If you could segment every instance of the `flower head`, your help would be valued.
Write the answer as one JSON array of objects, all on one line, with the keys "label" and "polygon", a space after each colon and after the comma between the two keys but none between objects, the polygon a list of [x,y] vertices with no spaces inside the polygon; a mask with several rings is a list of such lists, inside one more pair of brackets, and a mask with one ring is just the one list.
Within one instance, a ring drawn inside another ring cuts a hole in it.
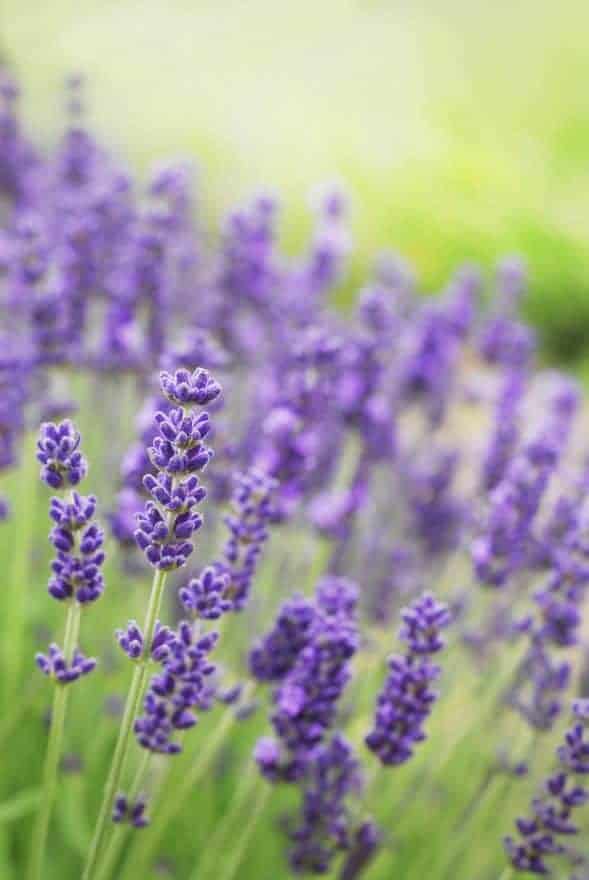
[{"label": "flower head", "polygon": [[217,399],[221,392],[221,387],[206,369],[199,368],[191,372],[185,369],[180,369],[172,374],[164,371],[160,372],[160,382],[162,391],[167,400],[175,406],[202,406],[207,405]]},{"label": "flower head", "polygon": [[87,473],[87,462],[79,450],[80,440],[80,435],[71,421],[66,420],[58,424],[50,423],[44,423],[41,427],[40,435],[37,444],[37,459],[42,465],[40,477],[51,488],[58,489],[77,485]]}]

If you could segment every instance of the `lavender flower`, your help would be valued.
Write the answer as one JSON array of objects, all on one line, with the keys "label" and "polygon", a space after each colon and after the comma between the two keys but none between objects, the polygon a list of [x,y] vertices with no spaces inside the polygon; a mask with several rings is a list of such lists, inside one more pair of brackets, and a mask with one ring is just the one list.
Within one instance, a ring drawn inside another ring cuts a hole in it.
[{"label": "lavender flower", "polygon": [[104,536],[102,531],[95,523],[89,522],[95,513],[96,501],[95,496],[83,497],[72,491],[71,501],[66,502],[56,498],[52,498],[50,514],[56,524],[50,533],[50,540],[57,551],[57,556],[52,565],[53,576],[49,583],[49,593],[58,600],[66,600],[74,597],[81,605],[95,601],[102,595],[104,584],[101,569],[105,556],[102,548]]},{"label": "lavender flower", "polygon": [[383,689],[379,695],[377,703],[374,728],[366,737],[366,746],[376,754],[384,765],[397,765],[405,762],[412,756],[415,744],[425,739],[423,724],[430,714],[437,695],[431,686],[440,674],[440,667],[430,662],[431,655],[441,650],[444,644],[440,632],[450,621],[448,609],[428,593],[405,610],[402,615],[404,622],[399,635],[408,644],[409,650],[406,656],[393,656],[389,661],[389,674]]},{"label": "lavender flower", "polygon": [[589,801],[589,792],[575,777],[589,773],[589,742],[586,737],[587,724],[589,720],[589,700],[578,700],[573,703],[573,722],[557,752],[559,767],[546,781],[542,792],[531,803],[531,816],[518,819],[516,823],[520,838],[505,837],[505,848],[514,869],[538,875],[551,874],[550,866],[556,856],[572,855],[566,841],[580,831],[573,819],[574,811]]},{"label": "lavender flower", "polygon": [[532,550],[531,529],[551,479],[554,474],[566,443],[573,419],[577,401],[576,390],[566,382],[557,386],[549,403],[548,415],[536,434],[512,460],[503,478],[490,495],[490,504],[483,532],[472,545],[472,556],[476,575],[483,583],[497,587],[503,586],[509,577],[526,563]]},{"label": "lavender flower", "polygon": [[216,668],[207,657],[216,645],[218,634],[213,632],[196,638],[189,623],[181,622],[175,637],[167,642],[166,651],[162,660],[162,672],[152,678],[143,705],[143,715],[136,720],[134,728],[139,746],[154,752],[172,755],[181,752],[181,745],[173,739],[174,733],[194,726],[198,722],[194,710],[205,711],[213,706],[215,692],[209,681]]},{"label": "lavender flower", "polygon": [[134,828],[139,829],[146,827],[149,823],[149,819],[145,814],[147,803],[141,798],[137,799],[134,803],[129,803],[128,798],[123,794],[119,794],[115,800],[112,817],[112,821],[117,824],[127,823],[131,824]]},{"label": "lavender flower", "polygon": [[175,406],[183,407],[204,406],[217,399],[221,392],[221,387],[211,375],[205,369],[197,369],[192,374],[187,370],[181,369],[172,374],[163,371],[160,375],[160,381],[162,392],[168,401]]},{"label": "lavender flower", "polygon": [[333,591],[318,589],[316,612],[309,628],[309,637],[306,644],[299,652],[289,672],[281,681],[274,694],[275,709],[271,720],[280,744],[275,747],[267,740],[256,751],[256,758],[263,774],[273,781],[280,779],[291,781],[301,778],[316,749],[324,739],[335,720],[338,702],[350,677],[350,661],[358,647],[358,636],[355,615],[357,592],[354,586],[344,582],[341,598],[337,602]]},{"label": "lavender flower", "polygon": [[346,804],[346,796],[360,790],[361,782],[358,762],[351,747],[341,735],[336,733],[329,742],[319,748],[308,768],[303,787],[303,801],[300,824],[290,835],[294,844],[290,853],[290,864],[295,873],[325,874],[329,869],[333,860],[338,853],[349,849],[352,843],[351,820]]},{"label": "lavender flower", "polygon": [[273,516],[272,495],[276,483],[262,472],[252,469],[246,473],[237,476],[237,484],[232,501],[234,513],[225,517],[225,523],[229,530],[230,534],[223,551],[223,560],[218,567],[220,572],[228,574],[230,582],[223,596],[231,600],[233,610],[240,611],[245,607],[263,547],[268,537],[268,525]]},{"label": "lavender flower", "polygon": [[[52,497],[50,504],[50,516],[54,524],[48,538],[56,551],[56,556],[52,563],[48,591],[53,598],[68,603],[68,623],[66,627],[66,647],[63,653],[54,645],[50,645],[49,655],[37,654],[37,664],[45,674],[54,676],[60,683],[68,683],[92,671],[97,661],[85,657],[76,647],[76,642],[68,643],[69,634],[76,631],[73,621],[81,606],[94,602],[102,595],[104,584],[101,568],[105,558],[103,550],[103,532],[93,520],[96,508],[96,497],[82,496],[72,489],[69,498]],[[87,465],[79,449],[80,434],[69,420],[56,425],[48,423],[41,426],[37,457],[42,462],[41,479],[50,486],[64,488],[68,485],[77,485],[86,473]]]},{"label": "lavender flower", "polygon": [[35,658],[38,668],[46,675],[53,678],[62,685],[69,684],[90,673],[96,666],[96,659],[88,658],[79,650],[75,650],[70,661],[66,660],[63,651],[53,642],[49,647],[48,654],[37,653]]},{"label": "lavender flower", "polygon": [[249,661],[251,674],[259,681],[264,682],[280,681],[290,672],[300,653],[307,645],[311,637],[311,629],[315,614],[315,606],[311,601],[301,596],[296,596],[283,604],[277,616],[275,623],[270,631],[254,645],[250,652]]},{"label": "lavender flower", "polygon": [[[152,567],[165,571],[183,566],[194,549],[190,537],[202,526],[202,518],[195,508],[207,495],[196,474],[206,466],[212,456],[212,450],[203,443],[210,430],[210,421],[207,413],[195,415],[180,407],[172,409],[167,413],[157,412],[155,417],[158,433],[148,451],[151,460],[157,471],[157,477],[147,473],[142,483],[153,500],[147,502],[144,512],[137,515],[136,540]],[[199,378],[194,380],[199,390],[193,390],[181,372],[179,379],[173,379],[167,374],[161,374],[162,391],[165,382],[170,394],[181,396],[205,395],[203,399],[211,401],[220,394],[220,388],[204,371],[200,371]]]},{"label": "lavender flower", "polygon": [[[137,660],[143,657],[145,650],[144,638],[141,630],[136,621],[132,620],[128,624],[125,630],[117,629],[116,634],[120,646],[130,659]],[[171,646],[174,641],[174,633],[169,627],[161,625],[157,620],[153,637],[148,654],[154,662],[161,662],[168,658]]]},{"label": "lavender flower", "polygon": [[523,374],[518,370],[510,370],[506,373],[496,406],[493,430],[483,465],[483,483],[486,490],[491,490],[497,486],[505,475],[510,461],[516,449],[519,438],[518,421],[525,387]]},{"label": "lavender flower", "polygon": [[208,620],[216,620],[233,608],[233,602],[228,598],[231,581],[230,573],[219,570],[219,566],[210,566],[203,571],[199,578],[192,578],[188,584],[180,589],[178,594],[184,608],[198,618]]},{"label": "lavender flower", "polygon": [[466,514],[466,506],[452,489],[460,459],[455,451],[439,450],[430,450],[426,458],[408,466],[405,476],[407,499],[411,521],[411,531],[420,541],[426,554],[433,557],[448,553],[457,548]]},{"label": "lavender flower", "polygon": [[76,486],[87,473],[87,462],[79,450],[80,440],[80,435],[71,421],[67,420],[59,424],[47,423],[42,424],[37,447],[37,458],[42,465],[41,472],[41,479],[49,486],[54,489],[61,489],[67,486]]},{"label": "lavender flower", "polygon": [[380,831],[373,821],[368,820],[362,823],[356,830],[349,846],[349,850],[339,876],[339,880],[356,880],[374,857],[379,846],[382,836]]}]

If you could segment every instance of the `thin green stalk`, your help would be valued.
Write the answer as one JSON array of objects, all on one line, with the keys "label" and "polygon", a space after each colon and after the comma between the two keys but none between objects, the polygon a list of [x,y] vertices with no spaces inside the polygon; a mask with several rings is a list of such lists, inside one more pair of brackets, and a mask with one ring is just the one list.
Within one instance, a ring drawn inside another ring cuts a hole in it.
[{"label": "thin green stalk", "polygon": [[504,870],[500,876],[499,880],[510,880],[510,879],[513,875],[513,870],[511,866],[507,866]]},{"label": "thin green stalk", "polygon": [[[137,843],[137,852],[130,855],[127,863],[132,866],[133,876],[137,876],[147,869],[166,831],[185,806],[186,802],[195,790],[197,785],[235,722],[235,714],[227,709],[211,736],[207,740],[198,757],[186,771],[171,792],[169,784],[163,791],[161,801],[161,808],[154,818],[153,827],[149,829],[149,835]],[[244,697],[251,699],[254,688],[248,688],[244,693]]]},{"label": "thin green stalk", "polygon": [[136,664],[128,693],[124,712],[113,757],[109,774],[105,785],[103,797],[83,875],[83,880],[90,880],[95,870],[109,825],[113,805],[120,783],[128,751],[132,729],[140,704],[146,681],[150,657],[150,649],[161,605],[167,573],[157,569],[154,575],[147,613],[143,629],[144,639],[144,653]]},{"label": "thin green stalk", "polygon": [[29,788],[19,793],[14,799],[0,804],[0,825],[21,819],[26,815],[34,811],[39,805],[41,798],[41,788]]},{"label": "thin green stalk", "polygon": [[[121,848],[130,829],[126,823],[120,823],[114,829],[96,875],[96,880],[106,880],[114,875],[113,870],[120,853]],[[129,790],[128,799],[129,804],[134,804],[138,797],[145,779],[152,754],[149,750],[142,750],[142,756],[132,784]]]},{"label": "thin green stalk", "polygon": [[[66,712],[70,687],[56,681],[52,708],[49,738],[44,768],[41,803],[34,828],[28,874],[29,880],[41,880],[46,846],[52,810],[57,790],[58,773],[65,727]],[[80,606],[76,601],[69,605],[66,623],[64,642],[64,654],[66,662],[71,662],[78,639],[80,619]]]},{"label": "thin green stalk", "polygon": [[[232,824],[241,811],[259,780],[258,769],[254,762],[250,761],[236,789],[231,802],[229,812],[224,815],[222,821],[217,824],[213,834],[207,844],[208,860],[205,854],[205,859],[198,864],[190,880],[203,880],[207,875],[209,867],[214,867],[209,863],[213,860],[215,871],[218,867],[218,852],[229,851],[224,847],[225,839],[231,832]],[[232,851],[239,852],[241,837],[236,841],[232,840],[231,847]],[[263,792],[264,800],[271,787],[266,784]],[[247,826],[242,826],[242,832],[246,832]]]},{"label": "thin green stalk", "polygon": [[[237,791],[229,814],[218,827],[218,833],[214,834],[210,842],[209,852],[215,855],[215,863],[213,869],[215,880],[232,880],[240,866],[249,840],[255,828],[259,816],[265,805],[271,790],[270,785],[265,785],[263,789],[254,800],[253,807],[249,810],[247,820],[242,824],[239,832],[231,843],[231,847],[224,848],[216,845],[222,843],[225,836],[231,828],[231,822],[240,812],[257,779],[252,773],[250,768],[249,772],[245,773],[240,786]],[[190,880],[206,880],[208,863],[203,866],[197,864]],[[218,853],[223,851],[231,854],[223,870],[219,872]]]}]

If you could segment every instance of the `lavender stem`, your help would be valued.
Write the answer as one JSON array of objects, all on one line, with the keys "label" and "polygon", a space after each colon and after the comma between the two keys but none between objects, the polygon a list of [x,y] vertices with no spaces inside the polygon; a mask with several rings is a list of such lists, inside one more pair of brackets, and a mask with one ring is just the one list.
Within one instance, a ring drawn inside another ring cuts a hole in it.
[{"label": "lavender stem", "polygon": [[[232,880],[240,865],[248,842],[254,829],[258,818],[271,792],[271,788],[267,786],[256,795],[255,789],[258,778],[255,772],[255,765],[251,765],[244,773],[231,803],[230,810],[224,818],[223,823],[219,824],[210,842],[209,854],[217,854],[222,851],[226,836],[231,830],[231,823],[241,812],[248,797],[254,804],[249,812],[247,820],[242,824],[236,837],[232,840],[231,847],[232,858],[228,862],[224,871],[219,872],[218,858],[214,859],[214,875],[217,880]],[[209,866],[213,868],[209,860],[197,865],[189,880],[206,880]]]},{"label": "lavender stem", "polygon": [[[121,847],[129,830],[128,826],[121,822],[114,830],[112,834],[96,876],[98,880],[108,880],[109,877],[114,876],[113,869],[120,852]],[[139,794],[147,772],[152,755],[149,751],[143,750],[140,762],[132,784],[129,790],[128,799],[130,803],[135,803]]]},{"label": "lavender stem", "polygon": [[103,798],[83,875],[83,880],[90,880],[98,861],[111,816],[114,800],[118,791],[129,747],[130,737],[145,686],[150,658],[150,650],[161,605],[167,572],[156,568],[154,574],[151,593],[143,630],[145,647],[143,655],[136,664],[128,693],[123,716],[109,774],[105,785]]},{"label": "lavender stem", "polygon": [[[34,827],[28,875],[29,880],[41,880],[50,819],[57,787],[59,764],[62,748],[65,720],[69,690],[67,685],[56,680],[52,707],[49,737],[43,775],[42,796],[40,807]],[[80,604],[74,600],[68,607],[64,640],[64,656],[67,664],[71,662],[78,640],[80,620]]]},{"label": "lavender stem", "polygon": [[[129,864],[133,866],[133,875],[140,875],[149,865],[150,859],[156,851],[163,835],[173,821],[181,812],[187,801],[194,792],[197,785],[236,720],[233,712],[226,710],[222,719],[200,752],[198,758],[183,775],[176,788],[161,799],[162,807],[158,813],[149,837],[140,842],[140,851],[135,854],[131,853]],[[254,692],[254,687],[247,687],[244,692],[244,700],[250,700]]]}]

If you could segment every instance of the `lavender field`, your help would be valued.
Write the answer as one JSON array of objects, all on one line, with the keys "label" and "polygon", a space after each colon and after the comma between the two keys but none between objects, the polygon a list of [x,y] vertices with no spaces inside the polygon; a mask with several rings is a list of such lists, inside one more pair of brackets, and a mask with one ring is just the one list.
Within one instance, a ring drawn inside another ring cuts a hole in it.
[{"label": "lavender field", "polygon": [[[557,350],[534,308],[534,252],[517,255],[517,236],[502,256],[476,266],[467,246],[442,285],[430,289],[392,237],[357,243],[354,199],[343,182],[313,186],[295,205],[270,188],[233,198],[231,179],[208,188],[190,161],[163,158],[147,171],[123,158],[124,120],[115,139],[92,120],[92,77],[72,73],[53,95],[54,137],[30,110],[17,65],[0,70],[0,550],[4,575],[0,601],[0,880],[255,880],[321,875],[336,880],[511,880],[538,875],[570,880],[589,879],[589,658],[585,601],[589,580],[589,418],[581,370],[558,367]],[[586,333],[581,308],[571,337]]]}]

